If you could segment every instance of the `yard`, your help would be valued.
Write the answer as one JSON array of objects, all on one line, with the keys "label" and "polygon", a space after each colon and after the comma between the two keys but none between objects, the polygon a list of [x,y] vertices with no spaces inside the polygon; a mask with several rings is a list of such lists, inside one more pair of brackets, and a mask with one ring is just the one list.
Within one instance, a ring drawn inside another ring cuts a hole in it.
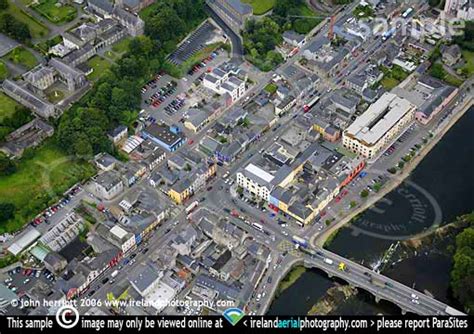
[{"label": "yard", "polygon": [[13,115],[15,111],[15,107],[19,105],[12,99],[6,95],[2,93],[0,93],[0,125],[6,117],[9,117]]},{"label": "yard", "polygon": [[465,50],[462,51],[464,61],[465,59],[466,65],[463,67],[466,69],[468,77],[469,76],[474,75],[474,52],[466,50]]},{"label": "yard", "polygon": [[267,92],[271,94],[273,94],[277,91],[278,87],[275,83],[270,83],[263,89]]},{"label": "yard", "polygon": [[86,63],[93,69],[92,73],[88,75],[88,78],[93,81],[99,79],[104,72],[105,71],[111,66],[111,62],[97,55],[93,57]]},{"label": "yard", "polygon": [[396,86],[401,82],[407,78],[409,74],[403,70],[400,66],[396,65],[393,65],[391,69],[382,66],[380,69],[384,74],[384,76],[381,82],[382,86],[387,90],[390,90]]},{"label": "yard", "polygon": [[113,51],[120,54],[124,53],[128,51],[128,47],[130,42],[130,38],[125,38],[120,41],[114,44],[112,48],[112,52]]},{"label": "yard", "polygon": [[[8,75],[8,70],[5,64],[1,61],[0,62],[0,81],[4,80]],[[1,109],[1,105],[0,107]]]},{"label": "yard", "polygon": [[29,70],[36,66],[38,63],[37,59],[35,57],[31,52],[21,46],[14,49],[4,56],[4,58],[14,63],[22,66]]},{"label": "yard", "polygon": [[264,14],[273,8],[276,2],[276,0],[243,0],[242,2],[249,4],[252,6],[254,15],[260,15]]},{"label": "yard", "polygon": [[11,232],[19,229],[30,220],[48,206],[55,202],[62,193],[79,181],[84,180],[92,176],[95,172],[94,168],[88,163],[71,160],[50,143],[46,143],[35,151],[27,153],[24,157],[18,164],[17,170],[14,174],[0,178],[0,202],[13,203],[16,207],[15,217],[4,225],[0,226],[0,233],[7,231]]},{"label": "yard", "polygon": [[33,5],[32,8],[42,15],[52,23],[57,24],[61,24],[66,23],[71,21],[77,16],[77,12],[74,6],[68,5],[64,5],[60,4],[57,0],[40,0],[38,5]]},{"label": "yard", "polygon": [[33,38],[37,38],[46,36],[49,32],[47,27],[26,13],[21,10],[18,6],[14,5],[12,0],[9,0],[10,5],[6,11],[20,21],[28,25],[30,31]]}]

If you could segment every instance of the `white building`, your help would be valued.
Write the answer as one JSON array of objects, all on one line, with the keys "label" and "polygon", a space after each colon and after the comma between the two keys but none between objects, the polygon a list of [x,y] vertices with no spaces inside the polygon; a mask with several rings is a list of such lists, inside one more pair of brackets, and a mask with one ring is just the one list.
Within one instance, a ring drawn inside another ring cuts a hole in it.
[{"label": "white building", "polygon": [[348,127],[343,134],[343,145],[350,150],[367,158],[373,158],[392,141],[398,135],[405,130],[413,120],[415,115],[416,106],[405,99],[391,93],[385,93]]},{"label": "white building", "polygon": [[230,76],[231,72],[229,71],[225,71],[219,68],[215,68],[211,73],[206,74],[203,81],[203,86],[219,94],[223,94],[228,93],[231,97],[233,103],[245,94],[245,81],[241,80],[234,76]]},{"label": "white building", "polygon": [[122,180],[118,175],[111,171],[109,171],[98,175],[93,178],[92,185],[92,192],[97,196],[102,199],[110,200],[122,192],[124,188],[124,185]]},{"label": "white building", "polygon": [[114,227],[109,230],[111,238],[115,241],[117,245],[119,245],[123,253],[125,253],[129,250],[134,247],[136,243],[136,239],[134,234],[129,232],[125,230],[121,227],[117,225],[114,226]]},{"label": "white building", "polygon": [[271,182],[274,178],[274,176],[254,164],[250,163],[245,169],[237,173],[237,184],[244,189],[258,197],[268,202],[272,186]]}]

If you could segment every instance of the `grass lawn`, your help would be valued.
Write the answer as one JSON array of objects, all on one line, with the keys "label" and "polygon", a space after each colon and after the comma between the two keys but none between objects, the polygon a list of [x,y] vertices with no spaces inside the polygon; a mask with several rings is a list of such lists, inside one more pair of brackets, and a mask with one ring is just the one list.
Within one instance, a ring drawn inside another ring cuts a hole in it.
[{"label": "grass lawn", "polygon": [[293,26],[293,30],[301,34],[305,34],[309,33],[312,29],[321,23],[324,19],[325,15],[318,12],[314,11],[305,3],[298,7],[298,15],[303,17],[298,19],[294,20]]},{"label": "grass lawn", "polygon": [[62,194],[65,191],[78,181],[84,180],[90,177],[95,173],[95,169],[88,163],[71,160],[50,143],[46,143],[32,152],[27,152],[23,159],[19,161],[17,170],[14,174],[0,178],[0,202],[7,202],[15,204],[17,209],[14,218],[6,223],[0,226],[0,233],[7,231],[14,231],[19,229],[45,208],[56,201]]},{"label": "grass lawn", "polygon": [[181,77],[185,75],[193,66],[209,56],[213,51],[223,46],[223,42],[220,42],[216,43],[210,44],[205,47],[190,57],[190,58],[180,65],[175,67],[178,69],[179,75]]},{"label": "grass lawn", "polygon": [[112,51],[116,52],[117,53],[124,53],[128,51],[128,47],[131,39],[129,38],[125,38],[123,39],[117,43],[115,43],[112,47]]},{"label": "grass lawn", "polygon": [[473,52],[465,50],[462,51],[463,57],[463,58],[466,62],[466,65],[464,66],[467,70],[468,72],[468,76],[470,76],[474,74],[474,52]]},{"label": "grass lawn", "polygon": [[[5,64],[1,61],[0,62],[0,80],[4,80],[7,76],[8,74],[8,70]],[[0,107],[1,109],[1,105]]]},{"label": "grass lawn", "polygon": [[92,57],[87,63],[93,70],[93,71],[88,77],[89,79],[94,81],[100,78],[100,77],[104,72],[104,71],[111,67],[111,62],[101,57],[96,55],[97,56]]},{"label": "grass lawn", "polygon": [[53,103],[57,103],[64,99],[64,92],[63,92],[60,90],[55,89],[50,92],[47,93],[47,97],[50,102]]},{"label": "grass lawn", "polygon": [[35,10],[51,22],[55,24],[61,24],[72,21],[76,16],[77,12],[74,6],[68,5],[62,5],[56,0],[40,0],[39,4],[32,6]]},{"label": "grass lawn", "polygon": [[6,55],[3,57],[16,64],[17,64],[21,65],[28,69],[32,69],[34,67],[38,64],[38,62],[34,55],[31,52],[21,46],[16,48],[11,51]]},{"label": "grass lawn", "polygon": [[276,0],[243,0],[242,2],[249,4],[252,6],[254,15],[261,15],[267,12],[273,8],[276,2]]},{"label": "grass lawn", "polygon": [[459,79],[456,77],[448,73],[447,73],[444,79],[447,83],[453,86],[458,87],[462,85],[463,81],[464,80]]},{"label": "grass lawn", "polygon": [[277,91],[278,87],[277,85],[273,83],[270,83],[263,89],[267,92],[271,94],[273,94]]},{"label": "grass lawn", "polygon": [[9,13],[20,21],[28,25],[32,37],[37,38],[45,36],[48,34],[48,28],[37,20],[21,10],[20,8],[13,4],[11,0],[9,0],[9,6],[7,12]]},{"label": "grass lawn", "polygon": [[15,107],[18,106],[17,102],[12,99],[6,95],[2,93],[0,93],[0,125],[6,116],[7,117],[8,117],[13,115],[15,111]]},{"label": "grass lawn", "polygon": [[399,81],[393,78],[389,77],[384,77],[381,81],[382,86],[388,91],[392,89],[398,85],[399,83]]},{"label": "grass lawn", "polygon": [[104,56],[108,59],[113,60],[111,61],[115,61],[121,58],[120,57],[117,53],[116,53],[112,51],[106,51],[105,53],[104,51]]},{"label": "grass lawn", "polygon": [[140,18],[141,18],[144,20],[150,16],[153,11],[154,13],[155,9],[160,5],[158,4],[160,3],[156,2],[151,5],[143,9],[138,13]]}]

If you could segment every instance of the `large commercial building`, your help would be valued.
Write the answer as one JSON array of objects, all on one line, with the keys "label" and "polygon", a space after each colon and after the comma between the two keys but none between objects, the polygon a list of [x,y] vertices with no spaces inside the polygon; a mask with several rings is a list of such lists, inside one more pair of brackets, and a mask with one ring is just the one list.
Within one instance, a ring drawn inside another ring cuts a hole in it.
[{"label": "large commercial building", "polygon": [[363,156],[370,159],[374,157],[383,149],[398,135],[406,129],[409,124],[413,121],[415,114],[416,106],[407,100],[392,93],[385,93],[348,127],[343,134],[343,145],[350,150]]},{"label": "large commercial building", "polygon": [[207,0],[208,4],[231,29],[239,35],[241,29],[243,29],[246,19],[252,16],[253,11],[251,6],[238,0]]},{"label": "large commercial building", "polygon": [[142,135],[145,139],[149,139],[151,140],[165,149],[171,152],[175,151],[178,148],[184,143],[184,136],[175,126],[169,127],[162,125],[152,124],[142,131]]}]

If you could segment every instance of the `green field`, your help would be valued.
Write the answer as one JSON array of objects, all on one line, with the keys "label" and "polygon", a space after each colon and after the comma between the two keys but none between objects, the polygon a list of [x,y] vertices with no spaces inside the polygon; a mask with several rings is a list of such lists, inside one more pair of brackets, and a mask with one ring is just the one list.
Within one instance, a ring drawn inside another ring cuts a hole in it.
[{"label": "green field", "polygon": [[64,155],[61,151],[50,143],[46,143],[33,152],[25,153],[24,158],[19,161],[17,170],[13,175],[0,177],[0,202],[4,202],[13,203],[16,207],[15,217],[0,227],[0,233],[7,231],[15,231],[19,229],[49,205],[53,203],[68,189],[77,182],[91,177],[95,172],[94,168],[90,164],[73,160]]},{"label": "green field", "polygon": [[400,83],[399,81],[393,78],[389,77],[384,77],[381,81],[382,86],[388,91],[389,91],[395,87]]},{"label": "green field", "polygon": [[117,53],[124,53],[128,51],[128,47],[131,39],[129,38],[125,38],[123,39],[117,43],[114,44],[111,50]]},{"label": "green field", "polygon": [[278,86],[274,83],[270,83],[263,89],[267,92],[271,94],[273,94],[278,90]]},{"label": "green field", "polygon": [[9,0],[9,6],[7,12],[13,16],[20,21],[28,25],[31,34],[33,38],[37,38],[46,36],[49,31],[47,27],[23,11]]},{"label": "green field", "polygon": [[104,54],[105,57],[110,60],[115,61],[121,58],[120,57],[117,53],[116,53],[112,51],[105,51]]},{"label": "green field", "polygon": [[86,63],[93,69],[93,71],[88,77],[89,79],[94,81],[100,78],[103,73],[111,66],[111,62],[97,55],[93,57]]},{"label": "green field", "polygon": [[62,5],[56,0],[42,0],[36,5],[32,6],[32,8],[42,15],[52,23],[57,24],[61,24],[66,23],[71,21],[75,18],[77,14],[76,10],[73,6],[69,5]]},{"label": "green field", "polygon": [[273,8],[276,2],[276,0],[243,0],[242,2],[249,4],[252,6],[254,15],[261,15],[267,12]]},{"label": "green field", "polygon": [[64,99],[65,95],[61,90],[57,90],[55,89],[48,92],[47,91],[47,96],[48,100],[52,103],[57,103]]},{"label": "green field", "polygon": [[465,59],[466,65],[463,67],[467,69],[468,76],[474,75],[474,52],[473,52],[466,50],[465,50],[462,51],[464,61]]},{"label": "green field", "polygon": [[21,46],[14,49],[4,56],[4,58],[14,63],[22,66],[29,70],[36,66],[38,63],[37,59],[35,57],[31,52]]},{"label": "green field", "polygon": [[[8,75],[8,70],[5,64],[1,61],[0,62],[0,81],[5,79]],[[0,107],[1,109],[1,105]]]},{"label": "green field", "polygon": [[15,107],[18,106],[17,102],[12,99],[4,94],[0,92],[0,125],[4,119],[13,115],[15,111]]}]

